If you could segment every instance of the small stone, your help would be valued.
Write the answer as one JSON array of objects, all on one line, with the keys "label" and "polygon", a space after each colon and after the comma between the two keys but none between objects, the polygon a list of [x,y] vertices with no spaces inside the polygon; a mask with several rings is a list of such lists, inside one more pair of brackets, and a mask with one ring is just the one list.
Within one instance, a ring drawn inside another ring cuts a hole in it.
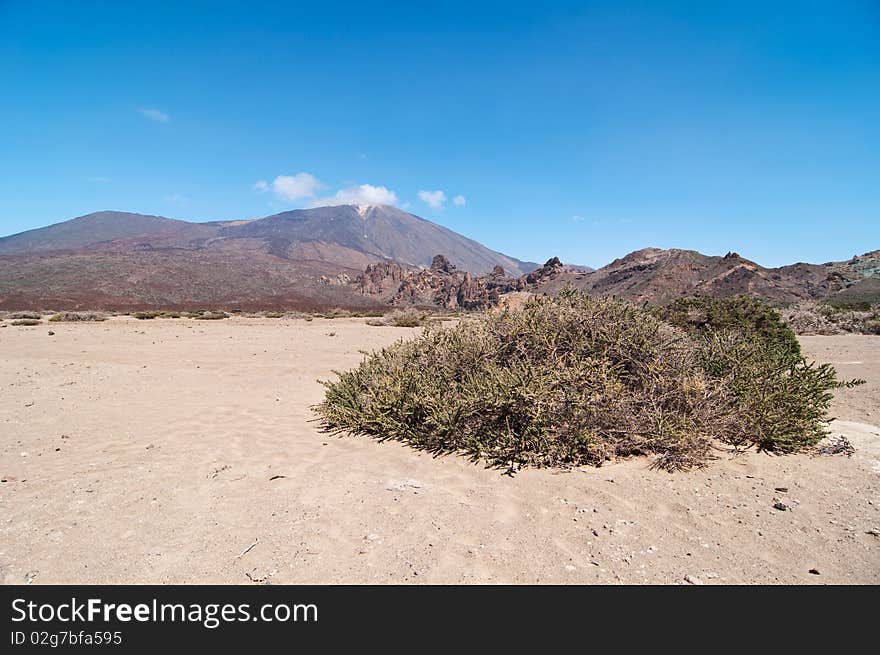
[{"label": "small stone", "polygon": [[811,568],[809,571],[810,574],[816,575],[820,575],[820,572],[815,568]]},{"label": "small stone", "polygon": [[791,509],[787,505],[778,500],[773,504],[773,508],[778,510],[781,511],[785,511]]},{"label": "small stone", "polygon": [[684,576],[684,580],[688,583],[692,585],[704,585],[704,582],[700,579],[694,576],[688,574]]},{"label": "small stone", "polygon": [[55,332],[53,331],[48,331],[48,335],[50,336],[54,336],[55,334]]},{"label": "small stone", "polygon": [[788,492],[788,488],[786,487],[775,487],[775,491],[784,493],[787,492]]}]

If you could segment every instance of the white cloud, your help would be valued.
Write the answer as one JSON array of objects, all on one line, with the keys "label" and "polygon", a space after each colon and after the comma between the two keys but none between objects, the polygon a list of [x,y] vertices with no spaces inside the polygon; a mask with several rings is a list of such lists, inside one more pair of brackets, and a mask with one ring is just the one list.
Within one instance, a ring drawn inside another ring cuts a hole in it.
[{"label": "white cloud", "polygon": [[441,190],[431,191],[419,190],[417,196],[425,203],[434,209],[442,209],[446,201],[446,194]]},{"label": "white cloud", "polygon": [[584,219],[584,217],[580,215],[574,215],[573,217],[572,215],[572,220],[576,222],[582,222]]},{"label": "white cloud", "polygon": [[375,186],[368,184],[361,184],[340,189],[334,196],[327,198],[319,198],[312,201],[311,206],[340,205],[345,204],[362,205],[395,205],[399,202],[395,192],[383,186]]},{"label": "white cloud", "polygon": [[165,123],[170,122],[171,118],[168,114],[157,109],[151,108],[142,108],[138,110],[144,117],[153,121]]},{"label": "white cloud", "polygon": [[182,194],[178,193],[174,193],[164,197],[164,199],[167,203],[172,204],[178,206],[185,206],[188,202],[188,198]]},{"label": "white cloud", "polygon": [[281,198],[288,201],[293,201],[308,198],[313,198],[319,190],[325,187],[312,173],[301,172],[291,176],[281,175],[275,178],[272,184],[272,188],[275,194]]},{"label": "white cloud", "polygon": [[252,187],[254,191],[261,192],[266,192],[270,189],[268,183],[264,180],[259,180]]},{"label": "white cloud", "polygon": [[465,197],[461,195],[458,195],[453,198],[453,204],[458,207],[464,206],[465,205],[467,201]]}]

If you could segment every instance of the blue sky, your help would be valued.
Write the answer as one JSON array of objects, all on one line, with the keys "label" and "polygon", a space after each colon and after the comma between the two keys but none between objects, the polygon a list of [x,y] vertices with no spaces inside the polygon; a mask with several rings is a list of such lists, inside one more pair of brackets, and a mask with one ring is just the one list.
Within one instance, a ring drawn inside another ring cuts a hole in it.
[{"label": "blue sky", "polygon": [[692,248],[712,255],[734,250],[765,265],[840,259],[880,247],[880,4],[876,0],[695,2],[443,2],[427,8],[424,3],[172,2],[0,2],[0,234],[13,233],[106,208],[197,220],[251,218],[327,200],[385,199],[521,259],[542,261],[552,256],[596,267],[645,246]]}]

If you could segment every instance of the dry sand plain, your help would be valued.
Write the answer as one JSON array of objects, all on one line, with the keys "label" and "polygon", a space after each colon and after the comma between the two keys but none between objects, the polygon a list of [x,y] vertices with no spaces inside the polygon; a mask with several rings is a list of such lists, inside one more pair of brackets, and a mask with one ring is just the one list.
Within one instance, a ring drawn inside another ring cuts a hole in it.
[{"label": "dry sand plain", "polygon": [[[116,319],[96,324],[58,324],[0,329],[0,581],[7,583],[619,583],[744,583],[880,583],[880,538],[868,532],[880,528],[880,428],[880,375],[880,338],[856,336],[803,338],[808,353],[838,366],[843,376],[867,378],[869,385],[838,395],[834,432],[847,434],[857,448],[855,456],[773,456],[751,453],[733,458],[725,454],[706,469],[674,474],[650,470],[645,459],[570,471],[526,470],[511,478],[453,455],[436,459],[400,444],[320,434],[308,407],[323,397],[317,380],[360,361],[359,350],[379,347],[414,332],[406,329],[368,327],[359,319],[305,321],[237,318],[221,321]],[[773,509],[776,498],[792,508],[789,512]]]}]

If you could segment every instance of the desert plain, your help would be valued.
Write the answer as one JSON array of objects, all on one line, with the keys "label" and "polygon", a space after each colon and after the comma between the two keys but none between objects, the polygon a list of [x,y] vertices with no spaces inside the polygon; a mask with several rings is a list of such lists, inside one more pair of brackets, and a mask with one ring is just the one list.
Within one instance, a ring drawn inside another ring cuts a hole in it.
[{"label": "desert plain", "polygon": [[261,319],[236,317],[218,321],[116,317],[101,323],[58,323],[0,328],[0,581],[7,584],[84,583],[421,583],[880,584],[880,337],[850,335],[800,338],[807,356],[836,365],[841,378],[864,378],[868,384],[836,393],[831,434],[846,436],[856,449],[852,456],[803,454],[787,456],[723,451],[705,468],[672,474],[652,469],[646,458],[567,470],[523,469],[513,476],[454,455],[435,457],[398,443],[321,433],[311,408],[324,394],[318,381],[359,363],[362,352],[414,336],[415,329],[367,326],[363,319]]}]

